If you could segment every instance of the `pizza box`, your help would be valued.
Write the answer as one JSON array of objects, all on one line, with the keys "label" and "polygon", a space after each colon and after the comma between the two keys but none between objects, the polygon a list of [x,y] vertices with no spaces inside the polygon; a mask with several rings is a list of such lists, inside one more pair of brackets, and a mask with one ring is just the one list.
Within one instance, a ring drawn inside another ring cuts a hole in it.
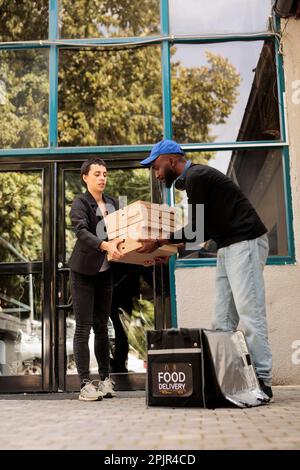
[{"label": "pizza box", "polygon": [[[123,240],[118,247],[119,251],[120,251],[125,255],[121,260],[117,261],[122,263],[143,265],[145,262],[154,260],[157,257],[169,257],[177,253],[177,247],[173,245],[164,245],[158,248],[151,253],[139,253],[135,251],[142,246],[142,243],[137,241],[129,238]],[[112,260],[108,254],[108,261],[112,261]]]},{"label": "pizza box", "polygon": [[159,228],[163,228],[169,230],[169,227],[175,227],[175,210],[166,205],[154,204],[142,201],[138,201],[129,205],[124,208],[107,215],[105,219],[106,229],[107,227],[107,233],[116,232],[117,230],[142,221],[150,226],[159,226]]}]

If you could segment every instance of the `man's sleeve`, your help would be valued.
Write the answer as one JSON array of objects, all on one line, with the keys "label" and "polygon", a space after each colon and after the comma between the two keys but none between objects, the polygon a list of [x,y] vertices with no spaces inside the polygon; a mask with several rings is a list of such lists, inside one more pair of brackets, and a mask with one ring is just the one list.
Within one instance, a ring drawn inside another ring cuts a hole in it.
[{"label": "man's sleeve", "polygon": [[77,238],[82,242],[92,249],[99,250],[99,246],[104,240],[97,237],[97,236],[90,232],[89,223],[88,211],[82,200],[78,198],[73,201],[70,214],[73,227]]},{"label": "man's sleeve", "polygon": [[[203,227],[204,221],[204,207],[207,195],[206,185],[197,174],[188,177],[186,183],[186,190],[188,197],[188,223],[182,228],[173,233],[168,241],[173,244],[182,243],[194,243],[199,241],[199,243],[203,242],[206,234]],[[201,237],[199,231],[204,233]],[[200,236],[201,240],[198,240]]]}]

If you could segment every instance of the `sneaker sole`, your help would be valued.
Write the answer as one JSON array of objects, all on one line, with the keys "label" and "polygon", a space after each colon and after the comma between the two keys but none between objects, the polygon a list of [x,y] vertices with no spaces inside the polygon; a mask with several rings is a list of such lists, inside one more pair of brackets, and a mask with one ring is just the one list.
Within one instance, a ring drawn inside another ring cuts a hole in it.
[{"label": "sneaker sole", "polygon": [[103,398],[113,398],[117,395],[111,393],[107,393],[106,396],[105,394]]},{"label": "sneaker sole", "polygon": [[102,401],[103,397],[102,396],[97,398],[89,398],[80,396],[77,398],[81,401]]},{"label": "sneaker sole", "polygon": [[275,402],[274,401],[274,397],[271,398],[267,396],[267,399],[263,400],[260,401],[263,401],[268,404]]}]

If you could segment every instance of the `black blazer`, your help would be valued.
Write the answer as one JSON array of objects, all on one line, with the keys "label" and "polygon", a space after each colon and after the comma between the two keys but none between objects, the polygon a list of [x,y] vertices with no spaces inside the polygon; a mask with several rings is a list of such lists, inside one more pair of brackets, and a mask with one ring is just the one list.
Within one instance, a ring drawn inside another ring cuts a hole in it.
[{"label": "black blazer", "polygon": [[[72,271],[87,275],[93,275],[99,272],[104,260],[105,252],[100,250],[99,246],[101,242],[107,240],[105,226],[103,217],[97,203],[91,194],[87,191],[85,194],[81,195],[74,200],[71,209],[71,220],[77,239],[76,243],[69,261],[69,266]],[[103,201],[107,204],[109,213],[118,209],[118,200],[107,195],[103,195]]]}]

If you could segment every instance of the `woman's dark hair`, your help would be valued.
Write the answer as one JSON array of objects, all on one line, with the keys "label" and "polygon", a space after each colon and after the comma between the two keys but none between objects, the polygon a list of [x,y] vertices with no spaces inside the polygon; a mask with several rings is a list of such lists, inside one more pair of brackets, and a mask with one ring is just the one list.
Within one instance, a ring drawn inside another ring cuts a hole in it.
[{"label": "woman's dark hair", "polygon": [[81,177],[88,174],[90,170],[91,165],[95,164],[103,166],[106,168],[107,168],[107,166],[105,162],[101,159],[96,157],[88,160],[83,163],[80,170]]}]

